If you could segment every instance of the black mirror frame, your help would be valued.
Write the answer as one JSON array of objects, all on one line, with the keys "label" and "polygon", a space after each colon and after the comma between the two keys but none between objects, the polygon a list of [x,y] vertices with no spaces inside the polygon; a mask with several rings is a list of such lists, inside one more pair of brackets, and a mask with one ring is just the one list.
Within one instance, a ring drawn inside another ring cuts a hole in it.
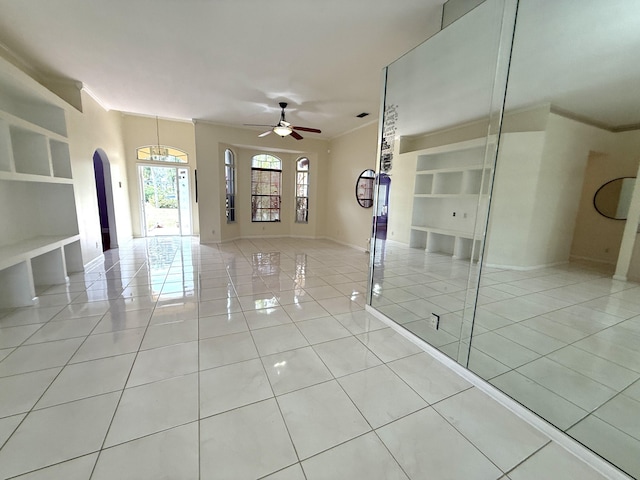
[{"label": "black mirror frame", "polygon": [[602,212],[598,207],[596,200],[598,193],[608,185],[614,182],[619,180],[623,180],[628,178],[633,179],[637,177],[619,177],[611,180],[601,185],[595,193],[593,197],[593,205],[596,211],[601,215],[607,218],[614,220],[619,220],[626,221],[627,218],[619,218],[610,216]]},{"label": "black mirror frame", "polygon": [[[375,183],[376,175],[375,171],[372,169],[366,169],[361,173],[356,182],[355,191],[356,200],[361,207],[366,208],[372,208],[374,199],[373,194],[373,187]],[[360,198],[358,195],[358,188],[362,179],[370,179],[372,182],[371,194],[371,198]],[[371,172],[372,176],[365,176],[365,173],[368,173]]]}]

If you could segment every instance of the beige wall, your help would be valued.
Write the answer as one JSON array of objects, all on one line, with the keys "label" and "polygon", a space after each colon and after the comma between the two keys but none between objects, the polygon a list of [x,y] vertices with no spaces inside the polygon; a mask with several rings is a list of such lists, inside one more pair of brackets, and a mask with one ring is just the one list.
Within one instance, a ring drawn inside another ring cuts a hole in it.
[{"label": "beige wall", "polygon": [[111,171],[118,243],[121,244],[130,238],[132,233],[128,190],[129,186],[122,135],[121,113],[112,111],[107,112],[88,95],[82,91],[83,113],[70,108],[67,115],[70,152],[83,259],[85,264],[102,254],[101,235],[93,163],[93,155],[97,149],[102,149],[107,155],[110,165]]},{"label": "beige wall", "polygon": [[[357,180],[362,171],[368,169],[376,169],[376,164],[378,129],[378,124],[375,122],[331,140],[329,166],[326,180],[322,186],[324,198],[323,206],[326,216],[323,235],[338,242],[364,249],[371,232],[373,208],[364,208],[359,205],[355,196],[355,188]],[[392,176],[391,192],[396,188]]]},{"label": "beige wall", "polygon": [[156,128],[156,118],[122,114],[122,127],[125,151],[127,174],[130,180],[128,192],[131,206],[131,219],[133,235],[139,237],[144,235],[141,216],[142,212],[140,193],[140,186],[138,180],[136,151],[138,147],[158,144],[158,131],[161,145],[174,147],[187,152],[189,159],[188,167],[190,172],[191,222],[194,236],[199,233],[198,216],[198,206],[195,200],[195,171],[197,167],[194,128],[194,123],[174,120],[158,119],[158,128]]},{"label": "beige wall", "polygon": [[[640,159],[640,131],[634,131],[619,133],[606,132],[595,128],[600,134],[591,136],[591,152],[581,193],[580,206],[578,211],[571,251],[572,256],[578,258],[585,258],[611,264],[615,264],[619,254],[620,246],[625,225],[624,221],[609,219],[599,214],[593,206],[593,198],[597,190],[605,183],[615,178],[636,176]],[[640,261],[637,256],[631,263]]]},{"label": "beige wall", "polygon": [[[314,238],[322,236],[320,215],[325,203],[320,190],[328,162],[328,141],[315,139],[309,133],[304,140],[298,141],[290,137],[282,138],[272,134],[263,138],[258,138],[258,131],[217,125],[196,121],[195,128],[196,154],[199,160],[198,167],[200,237],[202,244],[229,240],[243,236],[294,236]],[[250,219],[250,158],[257,153],[270,153],[277,156],[283,160],[283,181],[281,222],[252,223]],[[294,172],[296,159],[303,156],[309,158],[311,167],[310,208],[308,224],[296,224],[294,216]],[[237,223],[227,225],[225,213],[225,192],[224,151],[229,148],[236,154],[237,176]]]}]

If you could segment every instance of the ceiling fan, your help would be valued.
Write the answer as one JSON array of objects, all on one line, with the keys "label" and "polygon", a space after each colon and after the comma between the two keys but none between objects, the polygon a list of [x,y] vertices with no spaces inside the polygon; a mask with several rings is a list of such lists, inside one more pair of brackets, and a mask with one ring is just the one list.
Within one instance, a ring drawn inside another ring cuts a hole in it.
[{"label": "ceiling fan", "polygon": [[292,126],[291,123],[287,122],[285,118],[285,109],[287,106],[287,102],[280,102],[279,105],[282,109],[280,119],[277,125],[246,124],[244,126],[258,126],[271,127],[271,129],[262,133],[257,137],[264,137],[268,135],[272,132],[283,137],[290,135],[297,140],[304,139],[296,130],[314,133],[321,133],[321,130],[313,128],[297,126]]}]

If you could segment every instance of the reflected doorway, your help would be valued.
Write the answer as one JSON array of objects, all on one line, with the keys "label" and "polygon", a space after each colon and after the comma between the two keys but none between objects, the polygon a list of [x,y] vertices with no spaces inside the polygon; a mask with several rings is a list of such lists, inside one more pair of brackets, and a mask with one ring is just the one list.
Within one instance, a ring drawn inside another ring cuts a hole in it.
[{"label": "reflected doorway", "polygon": [[192,235],[189,184],[189,169],[185,167],[138,165],[138,174],[141,192],[142,227],[144,236],[179,235]]}]

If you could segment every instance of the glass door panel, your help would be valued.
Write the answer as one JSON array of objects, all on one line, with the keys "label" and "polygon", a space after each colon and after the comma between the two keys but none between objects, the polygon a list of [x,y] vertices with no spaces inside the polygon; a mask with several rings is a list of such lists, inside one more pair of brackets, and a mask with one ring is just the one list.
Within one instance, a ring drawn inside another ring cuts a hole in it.
[{"label": "glass door panel", "polygon": [[177,235],[187,235],[191,234],[189,199],[188,169],[164,166],[139,165],[138,169],[141,192],[143,228],[144,236]]}]

